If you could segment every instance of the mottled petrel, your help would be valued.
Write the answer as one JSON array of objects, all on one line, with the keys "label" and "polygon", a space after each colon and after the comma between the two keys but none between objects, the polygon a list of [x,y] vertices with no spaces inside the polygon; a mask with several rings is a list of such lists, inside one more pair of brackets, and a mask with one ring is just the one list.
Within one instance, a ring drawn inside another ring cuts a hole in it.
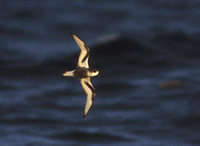
[{"label": "mottled petrel", "polygon": [[71,71],[68,71],[63,74],[63,76],[74,77],[78,78],[80,81],[81,85],[87,96],[85,108],[84,113],[84,117],[86,116],[92,105],[94,100],[94,98],[96,94],[95,89],[91,83],[90,78],[91,77],[96,76],[100,73],[99,72],[98,70],[90,70],[89,67],[88,62],[90,50],[85,43],[76,36],[77,35],[72,34],[73,37],[80,49],[80,54],[78,59],[78,63],[76,69]]}]

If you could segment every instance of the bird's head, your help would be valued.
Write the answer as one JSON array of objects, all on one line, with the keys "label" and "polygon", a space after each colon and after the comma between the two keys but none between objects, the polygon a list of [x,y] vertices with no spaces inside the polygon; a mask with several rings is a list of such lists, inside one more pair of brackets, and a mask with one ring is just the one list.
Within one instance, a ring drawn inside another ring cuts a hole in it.
[{"label": "bird's head", "polygon": [[96,76],[100,73],[99,72],[98,70],[93,70],[91,71],[90,72],[91,76]]}]

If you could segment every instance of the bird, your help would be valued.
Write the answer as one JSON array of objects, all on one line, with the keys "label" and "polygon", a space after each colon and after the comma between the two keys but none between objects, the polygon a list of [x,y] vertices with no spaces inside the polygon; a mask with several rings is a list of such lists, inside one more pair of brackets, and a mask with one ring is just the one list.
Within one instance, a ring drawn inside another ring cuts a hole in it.
[{"label": "bird", "polygon": [[74,77],[79,79],[80,81],[80,83],[86,95],[87,96],[86,101],[83,117],[86,117],[94,101],[94,99],[96,95],[96,91],[92,84],[90,80],[90,78],[98,75],[99,73],[99,71],[95,69],[96,70],[90,70],[88,62],[90,54],[90,50],[86,44],[85,42],[84,42],[74,34],[73,33],[71,34],[76,43],[79,47],[80,48],[80,52],[78,60],[77,67],[73,70],[64,72],[63,75],[63,76],[68,77]]}]

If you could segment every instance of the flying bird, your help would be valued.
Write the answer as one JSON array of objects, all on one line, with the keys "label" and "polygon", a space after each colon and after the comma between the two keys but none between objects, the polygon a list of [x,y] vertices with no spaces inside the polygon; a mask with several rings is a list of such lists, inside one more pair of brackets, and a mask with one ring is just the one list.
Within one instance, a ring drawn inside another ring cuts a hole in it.
[{"label": "flying bird", "polygon": [[85,43],[81,40],[74,34],[72,34],[72,36],[79,47],[80,49],[80,54],[78,59],[78,63],[76,69],[75,69],[71,71],[67,71],[62,75],[64,76],[71,77],[75,77],[79,79],[82,87],[85,92],[87,97],[85,107],[84,114],[83,116],[85,117],[89,111],[94,101],[94,98],[96,94],[96,91],[92,84],[90,80],[90,77],[96,76],[100,73],[99,72],[98,70],[90,70],[89,67],[88,62],[90,53],[90,49],[87,47],[86,43]]}]

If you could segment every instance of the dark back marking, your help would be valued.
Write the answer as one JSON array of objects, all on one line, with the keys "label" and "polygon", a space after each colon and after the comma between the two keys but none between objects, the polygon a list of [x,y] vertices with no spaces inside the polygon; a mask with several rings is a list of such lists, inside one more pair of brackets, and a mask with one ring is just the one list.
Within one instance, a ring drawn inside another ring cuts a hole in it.
[{"label": "dark back marking", "polygon": [[84,46],[87,50],[87,53],[84,57],[81,62],[83,63],[89,56],[90,54],[90,50],[85,43]]},{"label": "dark back marking", "polygon": [[96,91],[89,83],[85,82],[85,83],[91,90],[93,94],[92,97],[92,103],[94,100],[94,96],[96,95]]}]

